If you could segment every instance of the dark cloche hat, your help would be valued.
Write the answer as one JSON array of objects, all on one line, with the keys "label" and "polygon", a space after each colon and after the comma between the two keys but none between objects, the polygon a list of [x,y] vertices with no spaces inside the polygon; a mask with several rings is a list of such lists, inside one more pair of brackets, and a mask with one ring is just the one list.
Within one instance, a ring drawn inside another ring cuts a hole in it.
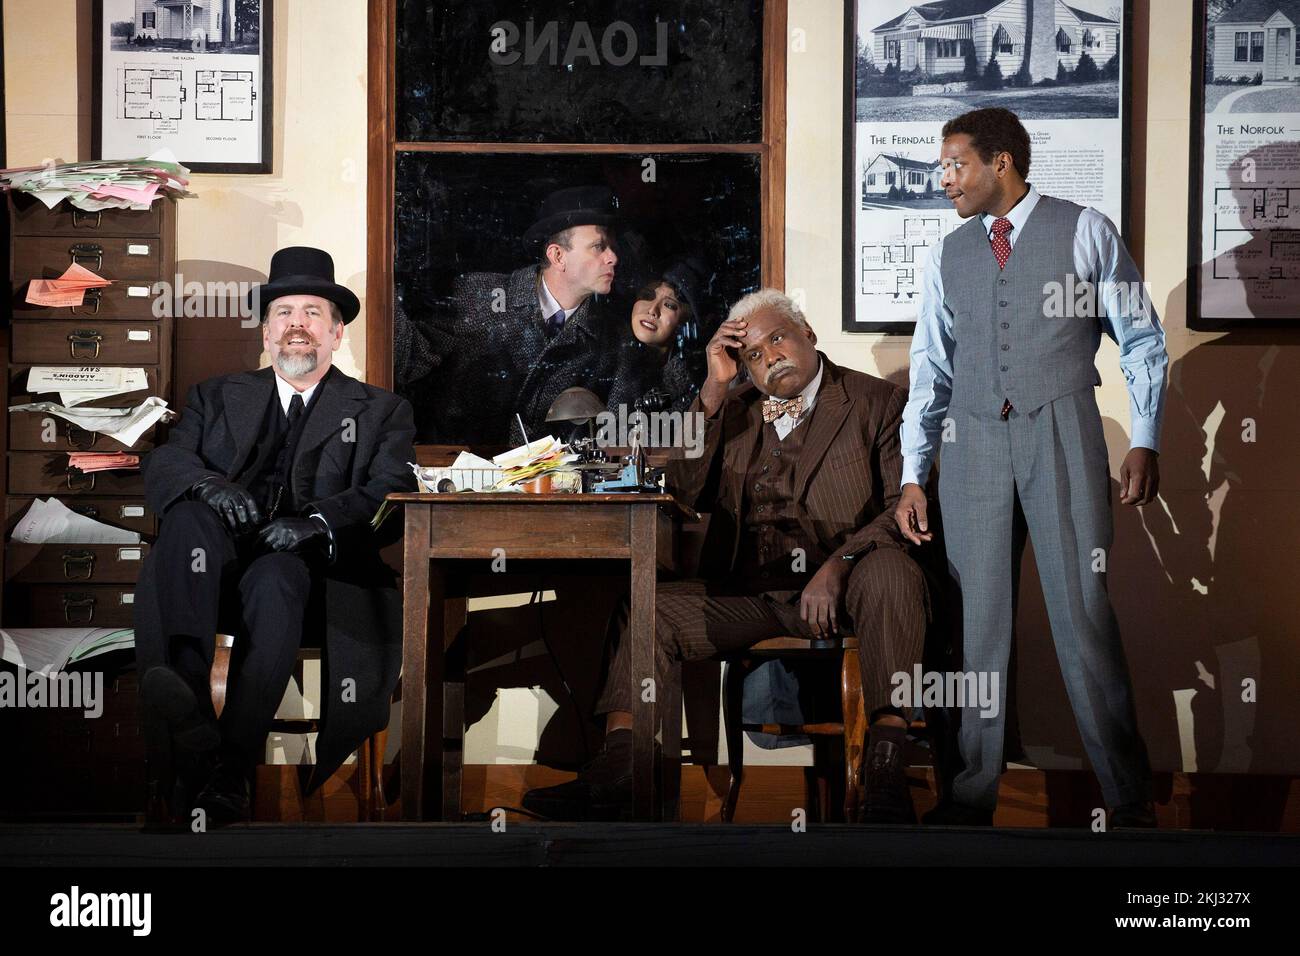
[{"label": "dark cloche hat", "polygon": [[253,314],[263,317],[267,306],[276,298],[291,295],[316,295],[334,302],[339,308],[346,325],[359,314],[360,304],[354,292],[334,281],[334,264],[329,252],[311,247],[294,246],[279,250],[272,257],[268,282],[251,288],[247,300]]}]

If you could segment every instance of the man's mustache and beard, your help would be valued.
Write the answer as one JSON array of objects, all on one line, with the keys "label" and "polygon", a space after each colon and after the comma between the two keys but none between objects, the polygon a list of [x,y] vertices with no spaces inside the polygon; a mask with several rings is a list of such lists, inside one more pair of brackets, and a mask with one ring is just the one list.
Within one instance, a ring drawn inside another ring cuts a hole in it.
[{"label": "man's mustache and beard", "polygon": [[767,372],[764,381],[765,388],[770,390],[779,374],[788,370],[794,370],[798,367],[793,360],[787,359],[782,359],[773,365]]},{"label": "man's mustache and beard", "polygon": [[277,343],[281,350],[275,360],[276,367],[285,375],[291,378],[301,377],[315,371],[318,365],[317,350],[321,343],[308,332],[296,329],[287,331]]}]

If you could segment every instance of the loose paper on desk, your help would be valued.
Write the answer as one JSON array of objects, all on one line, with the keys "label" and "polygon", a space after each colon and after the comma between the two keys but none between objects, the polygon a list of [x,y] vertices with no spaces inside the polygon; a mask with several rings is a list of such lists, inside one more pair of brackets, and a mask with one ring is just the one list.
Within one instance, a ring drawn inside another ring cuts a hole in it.
[{"label": "loose paper on desk", "polygon": [[74,406],[95,400],[148,389],[148,379],[143,367],[76,366],[33,366],[29,371],[26,390],[33,394],[58,392],[62,406]]},{"label": "loose paper on desk", "polygon": [[187,191],[189,170],[178,162],[170,150],[162,149],[143,159],[111,160],[58,164],[0,170],[0,192],[11,189],[32,195],[51,210],[65,199],[78,209],[95,212],[106,209],[148,209],[153,201],[162,196],[178,198],[190,195]]},{"label": "loose paper on desk", "polygon": [[139,544],[141,539],[139,533],[111,526],[70,510],[58,498],[42,499],[37,498],[31,505],[11,532],[11,541],[26,544]]},{"label": "loose paper on desk", "polygon": [[47,675],[61,671],[70,663],[96,656],[120,648],[134,647],[134,632],[130,629],[96,628],[26,628],[0,630],[0,658],[28,671]]},{"label": "loose paper on desk", "polygon": [[139,405],[129,408],[84,408],[74,410],[53,402],[40,402],[9,406],[9,412],[22,412],[45,413],[59,417],[84,430],[97,433],[120,442],[131,448],[147,430],[160,420],[171,420],[177,416],[168,408],[166,401],[156,396],[151,396]]},{"label": "loose paper on desk", "polygon": [[81,306],[84,302],[84,295],[87,290],[109,286],[112,282],[103,278],[74,262],[58,279],[34,279],[30,281],[25,301],[30,304],[57,308]]}]

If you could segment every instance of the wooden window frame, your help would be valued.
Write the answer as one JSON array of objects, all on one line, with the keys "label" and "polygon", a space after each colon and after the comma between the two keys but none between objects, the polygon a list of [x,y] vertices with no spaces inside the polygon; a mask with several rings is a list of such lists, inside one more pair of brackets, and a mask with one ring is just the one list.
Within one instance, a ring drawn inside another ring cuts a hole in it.
[{"label": "wooden window frame", "polygon": [[695,154],[740,153],[759,156],[761,185],[760,264],[762,285],[783,289],[785,284],[786,91],[788,0],[765,0],[763,12],[762,135],[760,143],[703,144],[533,144],[405,142],[396,140],[395,49],[397,0],[371,0],[368,22],[367,267],[365,304],[366,382],[385,388],[393,388],[394,232],[395,216],[394,195],[397,155],[408,152],[530,154],[629,154],[662,153]]}]

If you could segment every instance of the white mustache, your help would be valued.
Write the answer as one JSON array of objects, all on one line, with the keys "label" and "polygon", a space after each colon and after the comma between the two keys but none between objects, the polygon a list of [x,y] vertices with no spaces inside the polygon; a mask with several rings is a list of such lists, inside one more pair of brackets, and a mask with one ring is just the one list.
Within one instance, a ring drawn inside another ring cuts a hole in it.
[{"label": "white mustache", "polygon": [[774,376],[778,373],[785,370],[795,368],[796,364],[794,361],[786,359],[780,361],[768,370],[765,380],[765,384],[770,384]]}]

